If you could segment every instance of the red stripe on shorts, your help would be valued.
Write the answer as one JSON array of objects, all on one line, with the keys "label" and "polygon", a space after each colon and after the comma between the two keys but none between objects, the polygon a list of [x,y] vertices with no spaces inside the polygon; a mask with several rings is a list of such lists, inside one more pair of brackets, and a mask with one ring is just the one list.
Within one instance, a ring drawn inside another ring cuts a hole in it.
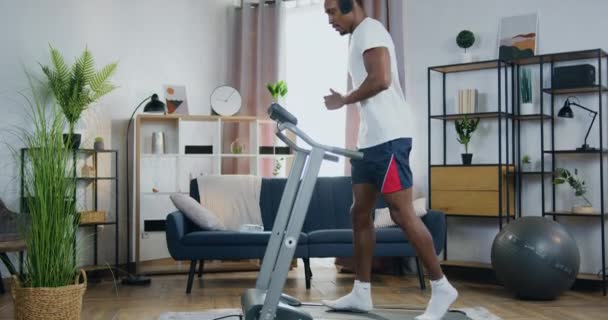
[{"label": "red stripe on shorts", "polygon": [[382,193],[389,193],[401,190],[402,186],[400,179],[398,170],[397,165],[395,161],[394,155],[392,155],[387,172],[386,173],[382,188]]}]

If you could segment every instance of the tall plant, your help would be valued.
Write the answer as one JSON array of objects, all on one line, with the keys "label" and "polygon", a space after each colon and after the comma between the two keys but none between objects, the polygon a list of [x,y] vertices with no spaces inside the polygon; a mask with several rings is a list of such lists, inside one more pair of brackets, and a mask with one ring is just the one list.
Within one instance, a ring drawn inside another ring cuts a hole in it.
[{"label": "tall plant", "polygon": [[70,68],[66,63],[63,57],[58,50],[50,46],[52,68],[48,66],[41,66],[44,73],[48,79],[50,87],[69,124],[69,134],[73,135],[76,122],[80,119],[82,112],[86,110],[90,104],[95,102],[105,95],[117,88],[109,82],[109,78],[115,73],[117,66],[116,62],[108,64],[97,72],[94,67],[94,59],[87,47],[78,59],[74,63]]},{"label": "tall plant", "polygon": [[23,141],[26,149],[23,166],[24,195],[26,207],[19,219],[20,231],[28,248],[21,280],[23,287],[59,287],[73,284],[77,268],[76,252],[75,248],[79,219],[75,206],[75,179],[70,178],[73,172],[69,147],[65,146],[62,139],[65,120],[59,107],[54,103],[48,105],[39,89],[35,87],[30,76],[30,86],[32,90],[32,98],[22,95],[30,106],[32,129],[24,134]]}]

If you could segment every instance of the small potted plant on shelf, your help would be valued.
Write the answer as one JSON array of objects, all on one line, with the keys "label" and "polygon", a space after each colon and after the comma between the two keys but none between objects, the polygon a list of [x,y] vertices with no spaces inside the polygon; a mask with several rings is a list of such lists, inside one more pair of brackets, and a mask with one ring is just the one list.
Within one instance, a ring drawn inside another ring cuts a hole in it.
[{"label": "small potted plant on shelf", "polygon": [[457,139],[459,143],[463,144],[465,147],[465,153],[461,154],[463,165],[470,165],[472,161],[473,154],[468,153],[468,145],[470,142],[472,134],[477,128],[480,121],[480,118],[472,119],[468,119],[465,115],[462,120],[456,120],[455,124],[455,128],[458,135]]},{"label": "small potted plant on shelf", "polygon": [[525,154],[522,158],[522,171],[531,171],[531,159],[529,155],[527,154]]},{"label": "small potted plant on shelf", "polygon": [[94,150],[99,151],[105,150],[104,149],[104,142],[103,138],[98,136],[98,137],[95,138],[94,145]]},{"label": "small potted plant on shelf", "polygon": [[568,183],[570,187],[574,189],[577,202],[572,208],[573,213],[589,214],[593,213],[593,207],[591,203],[585,196],[587,191],[587,187],[584,180],[578,177],[578,171],[576,168],[573,176],[569,170],[562,168],[558,168],[555,173],[555,177],[553,183],[557,185]]},{"label": "small potted plant on shelf", "polygon": [[288,88],[286,83],[284,80],[280,80],[274,83],[269,83],[267,84],[267,88],[272,96],[274,100],[274,102],[278,103],[279,101],[279,97],[281,98],[285,97],[288,91]]},{"label": "small potted plant on shelf", "polygon": [[456,41],[457,45],[464,50],[463,58],[464,62],[471,62],[473,61],[473,57],[471,55],[467,50],[469,48],[475,43],[475,39],[474,35],[471,31],[467,30],[462,30],[457,36]]},{"label": "small potted plant on shelf", "polygon": [[521,71],[520,87],[521,105],[522,114],[528,114],[532,113],[533,108],[532,95],[532,89],[531,70],[524,67]]}]

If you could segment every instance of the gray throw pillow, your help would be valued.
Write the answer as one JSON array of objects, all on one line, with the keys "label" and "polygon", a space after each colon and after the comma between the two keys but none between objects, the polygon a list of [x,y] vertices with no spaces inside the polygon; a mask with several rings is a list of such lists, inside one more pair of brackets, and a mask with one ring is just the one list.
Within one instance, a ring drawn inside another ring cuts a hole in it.
[{"label": "gray throw pillow", "polygon": [[226,228],[222,222],[211,211],[204,207],[194,199],[188,195],[176,193],[169,196],[176,208],[186,215],[192,222],[204,230],[226,230]]}]

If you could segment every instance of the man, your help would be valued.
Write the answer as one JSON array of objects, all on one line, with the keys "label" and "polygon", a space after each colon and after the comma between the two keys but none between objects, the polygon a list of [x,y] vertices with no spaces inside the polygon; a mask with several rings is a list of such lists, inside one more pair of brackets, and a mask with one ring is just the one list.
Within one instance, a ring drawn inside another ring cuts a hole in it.
[{"label": "man", "polygon": [[356,281],[350,294],[333,301],[324,301],[325,305],[333,309],[360,312],[367,312],[373,308],[370,287],[372,256],[375,243],[375,233],[371,216],[380,193],[389,207],[392,219],[407,235],[429,273],[432,295],[424,313],[415,319],[421,320],[440,319],[459,295],[442,272],[434,248],[433,240],[427,228],[415,213],[412,196],[412,175],[409,165],[409,156],[412,146],[411,132],[402,124],[407,116],[405,101],[399,81],[394,45],[390,35],[380,22],[367,16],[362,7],[361,0],[325,0],[325,9],[332,27],[342,35],[350,35],[348,66],[355,90],[343,95],[330,88],[331,95],[325,96],[325,104],[328,110],[335,110],[349,104],[360,103],[360,127],[358,135],[358,148],[364,155],[363,160],[351,160],[354,203],[350,213],[353,220]]}]

